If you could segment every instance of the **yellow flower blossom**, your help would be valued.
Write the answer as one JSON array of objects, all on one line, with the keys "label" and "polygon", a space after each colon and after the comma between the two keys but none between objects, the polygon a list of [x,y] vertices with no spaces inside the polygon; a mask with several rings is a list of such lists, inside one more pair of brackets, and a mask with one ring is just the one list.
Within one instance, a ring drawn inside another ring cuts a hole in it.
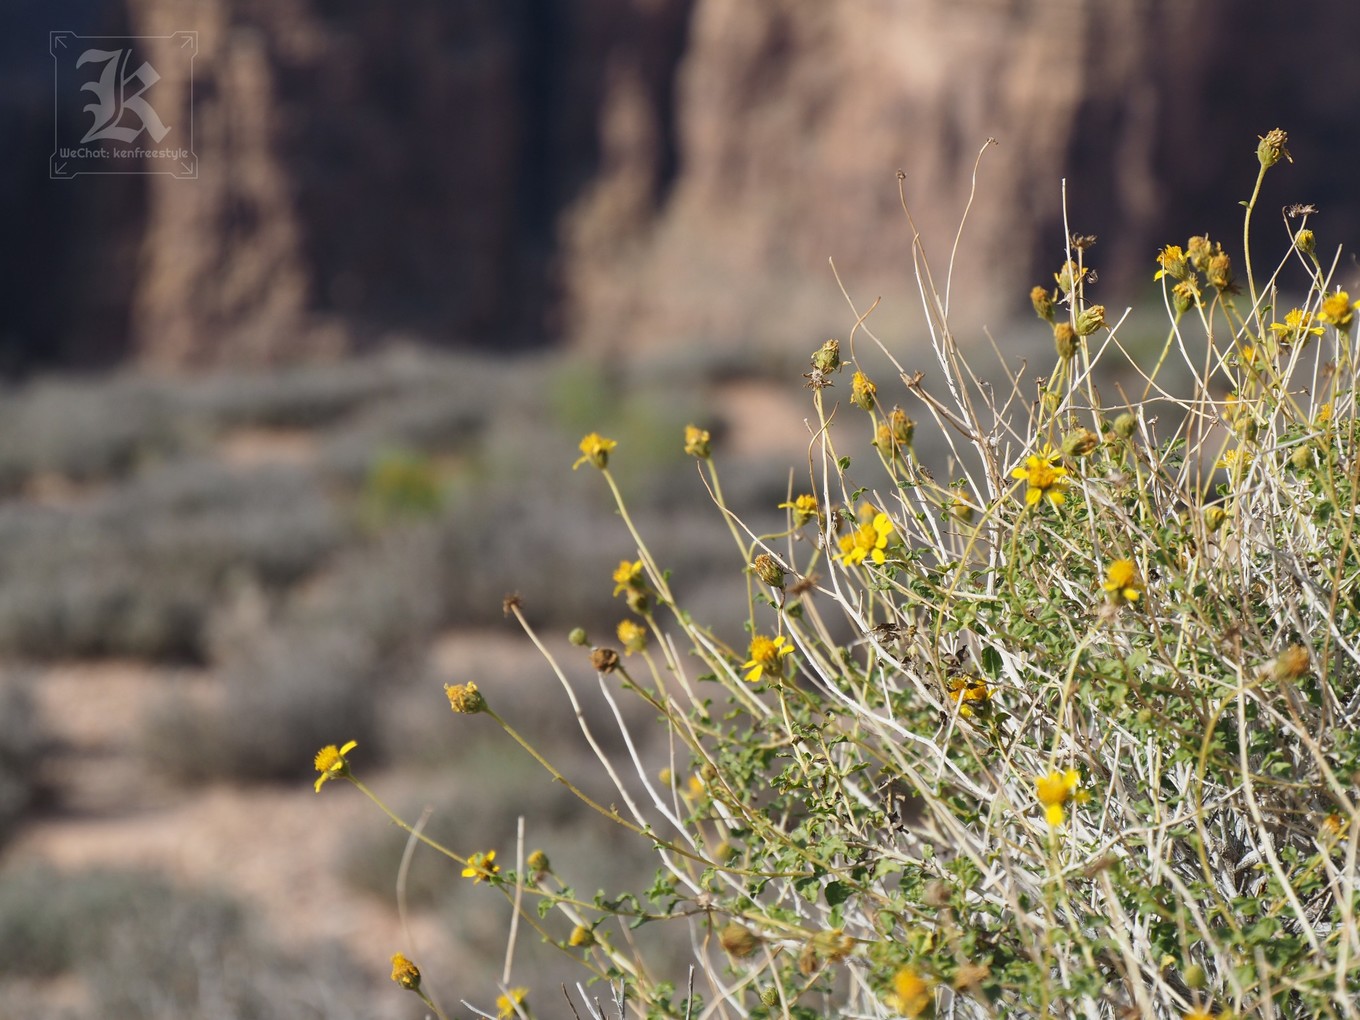
[{"label": "yellow flower blossom", "polygon": [[934,1002],[934,990],[932,984],[918,973],[914,967],[908,965],[899,969],[893,977],[893,990],[885,996],[885,1001],[890,1008],[905,1017],[912,1019],[927,1014]]},{"label": "yellow flower blossom", "polygon": [[452,710],[458,714],[475,714],[486,710],[486,704],[484,697],[479,691],[476,684],[472,682],[459,685],[444,684],[444,689]]},{"label": "yellow flower blossom", "polygon": [[1117,559],[1109,565],[1102,589],[1111,595],[1115,601],[1134,602],[1141,596],[1142,586],[1135,563],[1126,559]]},{"label": "yellow flower blossom", "polygon": [[685,427],[684,434],[684,451],[687,455],[706,460],[711,454],[711,437],[709,432],[691,424]]},{"label": "yellow flower blossom", "polygon": [[607,467],[609,453],[617,447],[617,442],[592,432],[583,438],[578,447],[583,455],[572,465],[573,470],[587,462],[600,469]]},{"label": "yellow flower blossom", "polygon": [[1011,473],[1011,477],[1025,481],[1027,487],[1025,501],[1027,506],[1033,506],[1046,497],[1055,507],[1061,505],[1065,500],[1067,469],[1056,463],[1059,453],[1048,448],[1039,455],[1030,455],[1023,466],[1015,468]]},{"label": "yellow flower blossom", "polygon": [[507,994],[500,995],[496,1001],[499,1020],[509,1020],[520,1012],[528,1013],[525,1001],[529,990],[524,987],[516,987],[508,990]]},{"label": "yellow flower blossom", "polygon": [[500,869],[495,863],[496,851],[490,850],[483,853],[474,853],[468,860],[467,865],[461,872],[462,877],[473,878],[475,883],[479,883],[485,879],[490,879],[499,873]]},{"label": "yellow flower blossom", "polygon": [[643,564],[641,560],[630,562],[623,559],[612,575],[612,579],[616,582],[613,592],[614,597],[630,589],[641,589],[645,583],[643,576]]},{"label": "yellow flower blossom", "polygon": [[950,678],[946,684],[946,692],[949,699],[959,705],[959,714],[964,717],[971,717],[976,714],[972,703],[980,710],[986,708],[991,698],[991,691],[986,681],[976,676],[966,675]]},{"label": "yellow flower blossom", "polygon": [[1166,245],[1158,255],[1157,260],[1161,267],[1155,275],[1153,280],[1159,280],[1169,275],[1178,280],[1185,280],[1189,267],[1186,254],[1179,245]]},{"label": "yellow flower blossom", "polygon": [[883,564],[886,559],[886,550],[895,532],[891,521],[886,514],[879,512],[873,516],[872,520],[860,525],[851,533],[840,538],[839,543],[841,550],[840,558],[845,565],[857,565],[870,558],[875,564]]},{"label": "yellow flower blossom", "polygon": [[324,783],[332,779],[349,776],[349,767],[345,756],[357,746],[357,742],[352,740],[338,748],[334,745],[328,745],[317,752],[314,759],[315,770],[321,774],[315,783],[315,789],[318,793]]},{"label": "yellow flower blossom", "polygon": [[820,510],[817,498],[810,494],[801,494],[792,501],[779,504],[779,509],[791,509],[795,527],[799,527],[814,519],[820,519]]},{"label": "yellow flower blossom", "polygon": [[1202,1008],[1195,1008],[1183,1014],[1183,1020],[1213,1020],[1213,1015],[1209,1010]]},{"label": "yellow flower blossom", "polygon": [[1360,307],[1360,302],[1352,303],[1346,291],[1338,289],[1334,294],[1329,295],[1323,300],[1317,318],[1322,322],[1334,325],[1340,330],[1346,330],[1353,321],[1355,308]]},{"label": "yellow flower blossom", "polygon": [[647,629],[630,619],[625,619],[618,624],[616,634],[626,654],[640,653],[646,648],[648,637]]},{"label": "yellow flower blossom", "polygon": [[773,673],[782,676],[783,670],[783,658],[793,653],[794,648],[788,644],[785,636],[781,635],[773,639],[761,635],[757,635],[751,639],[748,653],[750,658],[742,667],[748,670],[745,679],[749,682],[756,682],[762,679],[766,673]]},{"label": "yellow flower blossom", "polygon": [[876,398],[876,385],[861,371],[856,370],[852,378],[852,389],[851,402],[858,407],[866,411],[874,409]]},{"label": "yellow flower blossom", "polygon": [[1080,781],[1079,773],[1075,770],[1058,771],[1054,770],[1044,776],[1035,777],[1036,797],[1045,810],[1045,816],[1050,826],[1056,827],[1062,825],[1065,817],[1063,808],[1068,802],[1084,803],[1090,795],[1079,789]]},{"label": "yellow flower blossom", "polygon": [[1286,314],[1284,322],[1274,322],[1268,328],[1283,343],[1297,342],[1306,339],[1309,335],[1321,336],[1324,332],[1323,326],[1314,325],[1314,315],[1299,308],[1293,308]]},{"label": "yellow flower blossom", "polygon": [[416,965],[401,953],[396,953],[391,958],[392,968],[391,979],[405,989],[412,990],[418,990],[422,978]]}]

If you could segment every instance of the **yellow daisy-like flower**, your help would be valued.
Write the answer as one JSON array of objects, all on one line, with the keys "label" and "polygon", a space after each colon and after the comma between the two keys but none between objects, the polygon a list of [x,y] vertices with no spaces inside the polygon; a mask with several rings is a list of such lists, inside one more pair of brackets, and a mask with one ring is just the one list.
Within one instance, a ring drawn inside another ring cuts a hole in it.
[{"label": "yellow daisy-like flower", "polygon": [[582,925],[578,925],[573,928],[568,940],[568,945],[577,948],[587,948],[596,944],[597,939],[592,928]]},{"label": "yellow daisy-like flower", "polygon": [[1080,781],[1079,773],[1075,770],[1059,771],[1055,770],[1044,776],[1035,777],[1036,797],[1045,810],[1045,816],[1050,826],[1055,827],[1062,825],[1065,817],[1063,807],[1070,802],[1084,803],[1090,796],[1079,789]]},{"label": "yellow daisy-like flower", "polygon": [[1186,277],[1189,267],[1187,256],[1179,245],[1168,245],[1156,256],[1160,267],[1153,280],[1159,280],[1169,275],[1178,280],[1182,280]]},{"label": "yellow daisy-like flower", "polygon": [[496,1003],[499,1020],[508,1020],[521,1012],[528,1014],[525,1002],[528,993],[528,989],[524,987],[515,987],[497,998]]},{"label": "yellow daisy-like flower", "polygon": [[609,453],[618,446],[617,442],[592,432],[583,438],[578,447],[583,455],[572,465],[573,470],[587,462],[600,469],[607,467]]},{"label": "yellow daisy-like flower", "polygon": [[885,996],[885,1001],[890,1008],[905,1017],[914,1018],[925,1015],[934,1002],[934,989],[932,984],[918,973],[912,966],[908,965],[898,970],[893,977],[893,990]]},{"label": "yellow daisy-like flower", "polygon": [[321,774],[315,783],[315,789],[318,794],[324,782],[349,775],[349,767],[345,756],[357,746],[357,741],[352,740],[338,748],[334,745],[328,745],[317,752],[314,759],[315,770]]},{"label": "yellow daisy-like flower", "polygon": [[793,501],[779,504],[779,508],[791,510],[795,526],[799,527],[811,520],[820,518],[820,510],[817,498],[810,494],[803,494],[796,497]]},{"label": "yellow daisy-like flower", "polygon": [[685,427],[684,434],[684,452],[688,455],[702,459],[708,459],[711,453],[711,437],[709,432],[691,424]]},{"label": "yellow daisy-like flower", "polygon": [[468,860],[467,866],[461,872],[462,877],[473,878],[475,883],[479,883],[485,879],[490,879],[499,873],[500,869],[495,863],[496,851],[490,850],[484,853],[474,853]]},{"label": "yellow daisy-like flower", "polygon": [[986,681],[976,676],[965,675],[951,678],[946,682],[946,692],[949,699],[959,705],[959,714],[964,717],[973,717],[976,713],[972,703],[976,704],[978,709],[985,709],[990,700],[991,691]]},{"label": "yellow daisy-like flower", "polygon": [[617,597],[620,593],[632,589],[643,589],[645,582],[643,576],[643,564],[641,560],[630,562],[626,560],[622,560],[611,577],[616,583],[612,594]]},{"label": "yellow daisy-like flower", "polygon": [[1293,308],[1286,314],[1284,322],[1274,322],[1268,328],[1284,343],[1301,341],[1311,335],[1320,336],[1324,334],[1324,328],[1313,324],[1314,319],[1313,315],[1299,308]]},{"label": "yellow daisy-like flower", "polygon": [[1026,506],[1032,506],[1047,498],[1055,507],[1061,505],[1065,500],[1067,469],[1056,463],[1059,453],[1046,449],[1042,455],[1030,455],[1023,466],[1015,468],[1011,473],[1011,477],[1025,481],[1027,486],[1025,500]]},{"label": "yellow daisy-like flower", "polygon": [[618,624],[616,634],[626,654],[640,653],[646,648],[648,637],[647,629],[630,619],[625,619]]},{"label": "yellow daisy-like flower", "polygon": [[1322,302],[1318,315],[1320,321],[1336,326],[1340,330],[1346,330],[1353,321],[1355,309],[1360,306],[1360,302],[1352,303],[1346,291],[1338,289],[1335,293],[1327,296]]},{"label": "yellow daisy-like flower", "polygon": [[414,991],[419,988],[421,977],[419,970],[416,965],[401,953],[396,953],[391,957],[392,968],[391,979],[403,988]]},{"label": "yellow daisy-like flower", "polygon": [[895,532],[891,521],[885,513],[877,512],[869,522],[860,525],[851,533],[840,538],[839,543],[841,550],[840,558],[845,565],[862,564],[866,559],[870,559],[876,564],[883,564],[886,559],[886,550]]},{"label": "yellow daisy-like flower", "polygon": [[748,653],[750,658],[742,667],[748,670],[745,679],[749,682],[756,682],[762,679],[766,673],[783,674],[783,658],[793,653],[794,648],[788,644],[785,636],[781,635],[773,639],[761,635],[757,635],[751,640]]},{"label": "yellow daisy-like flower", "polygon": [[1126,559],[1117,559],[1109,565],[1102,589],[1111,595],[1116,601],[1131,602],[1137,601],[1143,591],[1135,563]]}]

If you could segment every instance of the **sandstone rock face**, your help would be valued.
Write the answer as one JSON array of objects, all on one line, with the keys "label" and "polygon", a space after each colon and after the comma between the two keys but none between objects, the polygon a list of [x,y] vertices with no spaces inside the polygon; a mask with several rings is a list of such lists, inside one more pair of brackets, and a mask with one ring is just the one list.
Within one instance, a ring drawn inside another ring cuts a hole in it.
[{"label": "sandstone rock face", "polygon": [[[912,227],[899,199],[899,183],[941,293],[948,275],[951,320],[966,330],[1024,312],[1028,285],[1048,277],[1063,255],[1061,179],[1066,178],[1072,230],[1101,235],[1093,257],[1111,291],[1145,285],[1156,246],[1204,230],[1231,243],[1240,232],[1236,203],[1251,191],[1254,137],[1277,125],[1289,129],[1300,164],[1274,174],[1262,208],[1312,200],[1324,208],[1323,243],[1355,237],[1360,211],[1343,168],[1357,145],[1347,127],[1360,99],[1360,63],[1328,47],[1360,30],[1360,4],[1321,0],[1305,25],[1278,9],[1244,16],[1230,0],[862,0],[834,5],[821,0],[412,0],[394,8],[348,0],[112,0],[86,4],[138,36],[198,31],[193,108],[200,176],[34,182],[12,168],[0,177],[0,208],[31,240],[5,257],[11,316],[0,335],[9,362],[124,356],[162,367],[269,363],[336,354],[397,331],[444,343],[506,348],[564,338],[604,352],[655,344],[749,344],[808,350],[855,321],[827,263],[833,260],[857,309],[885,297],[871,324],[891,337],[919,329]],[[35,105],[11,132],[41,166],[43,110]],[[991,136],[952,272],[947,273],[979,153]],[[156,101],[187,110],[188,83],[167,75]],[[0,93],[0,113],[27,97],[43,103],[41,87]],[[26,22],[40,22],[41,5],[21,2]]]}]

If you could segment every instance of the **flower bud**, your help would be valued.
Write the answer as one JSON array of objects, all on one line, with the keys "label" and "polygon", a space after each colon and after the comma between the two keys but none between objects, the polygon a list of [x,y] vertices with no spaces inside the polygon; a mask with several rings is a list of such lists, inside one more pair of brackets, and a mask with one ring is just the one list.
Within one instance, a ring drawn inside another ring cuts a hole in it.
[{"label": "flower bud", "polygon": [[1129,439],[1135,432],[1137,425],[1137,417],[1131,412],[1125,412],[1117,417],[1113,424],[1113,428],[1117,436],[1123,439]]},{"label": "flower bud", "polygon": [[851,403],[867,412],[874,408],[876,400],[876,385],[862,372],[857,370],[854,374],[852,381]]},{"label": "flower bud", "polygon": [[416,991],[420,988],[421,977],[418,967],[401,953],[393,954],[391,959],[392,967],[391,979],[404,989]]},{"label": "flower bud", "polygon": [[1182,975],[1183,981],[1187,987],[1193,990],[1203,989],[1207,984],[1207,975],[1204,967],[1198,964],[1192,964],[1184,968]]},{"label": "flower bud", "polygon": [[568,940],[569,946],[579,948],[587,948],[596,944],[596,937],[592,929],[584,925],[578,925],[573,928]]},{"label": "flower bud", "polygon": [[528,855],[526,863],[529,870],[536,878],[551,872],[551,865],[547,854],[541,850],[535,850]]},{"label": "flower bud", "polygon": [[1199,272],[1203,272],[1207,270],[1209,260],[1214,254],[1214,246],[1207,235],[1197,235],[1190,238],[1187,244],[1186,256],[1192,267]]},{"label": "flower bud", "polygon": [[1227,512],[1220,506],[1216,505],[1212,505],[1204,508],[1203,513],[1203,518],[1207,528],[1210,533],[1215,533],[1222,527],[1225,522],[1227,517]]},{"label": "flower bud", "polygon": [[1177,313],[1183,315],[1196,305],[1199,294],[1198,286],[1191,280],[1185,280],[1176,284],[1172,289],[1172,303]]},{"label": "flower bud", "polygon": [[1076,332],[1068,321],[1064,320],[1054,325],[1054,339],[1055,349],[1059,357],[1064,361],[1070,360],[1078,350],[1078,340]]},{"label": "flower bud", "polygon": [[813,368],[820,373],[828,374],[838,369],[841,363],[838,339],[832,338],[825,342],[812,357]]},{"label": "flower bud", "polygon": [[584,628],[576,627],[571,630],[568,635],[568,640],[570,644],[579,647],[583,647],[589,645],[589,640],[588,635]]},{"label": "flower bud", "polygon": [[1294,244],[1297,250],[1306,255],[1313,255],[1316,251],[1316,244],[1314,232],[1310,229],[1304,228],[1295,233]]},{"label": "flower bud", "polygon": [[762,1004],[767,1008],[771,1008],[778,1004],[779,1000],[778,990],[773,987],[767,987],[761,990],[759,998]]},{"label": "flower bud", "polygon": [[1088,336],[1100,328],[1108,328],[1105,318],[1105,305],[1090,305],[1083,309],[1076,317],[1075,330],[1078,336]]},{"label": "flower bud", "polygon": [[1100,438],[1096,433],[1083,427],[1079,427],[1070,432],[1062,438],[1062,451],[1068,458],[1074,458],[1086,456],[1096,449],[1100,443]]},{"label": "flower bud", "polygon": [[761,581],[772,588],[783,588],[785,584],[785,571],[776,559],[768,554],[761,554],[756,557],[753,563],[753,569]]},{"label": "flower bud", "polygon": [[744,959],[753,955],[759,947],[760,941],[756,935],[736,921],[731,921],[719,932],[719,941],[725,951],[735,959]]},{"label": "flower bud", "polygon": [[1036,285],[1030,292],[1031,301],[1037,315],[1043,320],[1052,322],[1054,317],[1054,305],[1051,295],[1044,287]]},{"label": "flower bud", "polygon": [[1296,470],[1303,471],[1312,467],[1314,463],[1314,456],[1312,447],[1309,445],[1301,445],[1295,449],[1290,458],[1291,463]]}]

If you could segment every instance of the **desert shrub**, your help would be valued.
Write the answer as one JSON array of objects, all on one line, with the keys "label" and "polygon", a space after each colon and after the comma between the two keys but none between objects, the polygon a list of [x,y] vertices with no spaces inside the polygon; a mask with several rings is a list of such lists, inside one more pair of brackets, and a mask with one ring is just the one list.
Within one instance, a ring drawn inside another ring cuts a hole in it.
[{"label": "desert shrub", "polygon": [[148,873],[107,871],[64,873],[38,868],[11,872],[0,880],[0,1006],[14,1020],[53,1016],[52,1005],[39,994],[24,995],[21,982],[68,976],[77,978],[85,989],[85,1004],[66,1013],[74,1020],[114,1016],[131,1020],[259,1020],[266,1018],[353,1017],[368,1015],[353,967],[334,946],[323,946],[305,957],[286,953],[262,938],[235,902],[217,893],[179,887]]},{"label": "desert shrub", "polygon": [[[566,649],[542,639],[516,599],[506,605],[542,652],[613,791],[601,799],[544,756],[539,763],[583,804],[656,853],[659,869],[646,891],[617,886],[589,898],[546,856],[506,865],[540,840],[531,818],[523,848],[473,832],[433,846],[519,909],[519,919],[617,989],[618,1012],[638,1016],[1307,1017],[1352,1015],[1360,965],[1356,884],[1360,744],[1360,553],[1353,534],[1360,476],[1356,307],[1318,251],[1306,206],[1285,209],[1288,245],[1272,274],[1257,273],[1248,247],[1259,182],[1285,156],[1283,131],[1263,137],[1240,257],[1203,235],[1163,247],[1156,260],[1168,327],[1153,363],[1127,365],[1118,318],[1094,301],[1090,238],[1073,235],[1053,282],[1029,295],[1055,346],[1047,375],[986,381],[966,361],[919,242],[916,253],[931,349],[924,364],[902,364],[859,308],[848,341],[823,343],[805,374],[818,439],[781,529],[761,533],[723,511],[712,526],[736,539],[749,593],[741,641],[723,641],[673,589],[671,565],[639,525],[615,468],[634,454],[627,440],[587,434],[578,463],[609,492],[626,538],[613,594],[632,614],[599,646],[577,631]],[[659,772],[624,713],[615,717],[627,751],[606,749],[579,708],[583,691],[558,658],[589,654],[605,699],[641,699],[662,723],[669,761]],[[447,688],[459,726],[494,725],[527,747],[493,674]],[[349,744],[317,754],[318,783],[343,778],[382,804],[357,774],[363,751]],[[690,958],[649,955],[631,932],[650,923],[688,928]],[[722,508],[721,452],[699,428],[684,437]],[[937,431],[951,453],[939,478],[914,456],[919,431]],[[870,379],[856,354],[875,347],[894,363],[894,377]],[[502,1015],[517,1012],[512,951],[502,974]],[[1117,363],[1139,385],[1101,388]]]},{"label": "desert shrub", "polygon": [[41,766],[44,754],[49,748],[50,739],[31,692],[30,681],[11,675],[0,676],[0,846],[14,834],[21,817],[39,800],[42,793]]},{"label": "desert shrub", "polygon": [[231,572],[248,571],[270,590],[288,587],[319,566],[345,536],[340,510],[316,476],[300,469],[275,467],[239,472],[209,462],[187,461],[173,465],[75,507],[52,509],[15,505],[0,508],[0,649],[6,654],[33,657],[125,655],[156,659],[203,659],[204,624],[219,586]]},{"label": "desert shrub", "polygon": [[0,403],[0,491],[12,492],[35,473],[51,473],[79,482],[95,482],[125,476],[145,460],[170,455],[184,448],[190,437],[175,427],[175,407],[164,385],[151,380],[128,376],[96,381],[54,380],[40,383]]},{"label": "desert shrub", "polygon": [[186,783],[228,777],[249,782],[296,777],[298,756],[306,757],[322,738],[341,725],[377,747],[375,701],[385,677],[372,646],[362,635],[331,627],[300,625],[261,629],[217,666],[221,697],[197,700],[183,695],[169,697],[148,716],[141,746],[152,767]]}]

